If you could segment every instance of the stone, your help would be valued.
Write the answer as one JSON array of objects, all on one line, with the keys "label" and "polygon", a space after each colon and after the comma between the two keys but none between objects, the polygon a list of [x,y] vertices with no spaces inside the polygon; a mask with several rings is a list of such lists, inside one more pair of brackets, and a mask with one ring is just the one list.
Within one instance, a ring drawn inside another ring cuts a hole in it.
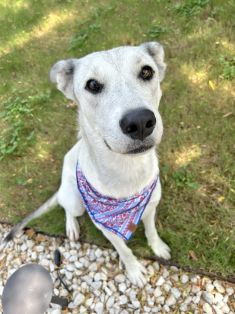
[{"label": "stone", "polygon": [[157,298],[156,301],[157,304],[164,304],[165,300],[165,297],[163,296],[161,296]]},{"label": "stone", "polygon": [[156,269],[154,270],[159,271],[160,267],[158,262],[155,262],[151,265]]},{"label": "stone", "polygon": [[212,308],[211,307],[208,303],[204,303],[203,306],[203,311],[207,314],[213,314]]},{"label": "stone", "polygon": [[120,283],[118,287],[118,290],[123,293],[125,293],[125,292],[127,288],[125,283]]},{"label": "stone", "polygon": [[217,306],[214,305],[213,308],[216,314],[223,314],[222,310]]},{"label": "stone", "polygon": [[93,290],[99,290],[102,286],[102,282],[100,281],[96,281],[91,283],[91,288],[92,286]]},{"label": "stone", "polygon": [[121,295],[119,298],[119,301],[121,305],[127,304],[128,300],[128,299],[125,295]]},{"label": "stone", "polygon": [[166,303],[163,307],[163,310],[167,313],[171,312],[170,311],[170,309],[168,305]]},{"label": "stone", "polygon": [[75,266],[71,264],[67,264],[69,265],[66,265],[66,269],[70,272],[74,272],[75,270]]},{"label": "stone", "polygon": [[227,289],[226,287],[226,291],[229,296],[233,295],[234,293],[234,289],[232,287],[228,287]]},{"label": "stone", "polygon": [[79,293],[75,296],[75,298],[73,302],[75,306],[78,306],[82,304],[85,300],[85,296],[83,294]]},{"label": "stone", "polygon": [[214,286],[210,283],[207,283],[205,289],[206,287],[206,291],[210,293],[211,292],[214,290]]},{"label": "stone", "polygon": [[174,287],[172,289],[171,287],[171,292],[176,299],[179,299],[181,295],[181,293],[179,289]]},{"label": "stone", "polygon": [[170,306],[169,307],[173,306],[176,302],[176,297],[175,299],[174,295],[170,295],[166,300],[166,305]]},{"label": "stone", "polygon": [[135,309],[141,308],[140,307],[140,302],[138,300],[134,300],[133,302],[132,300],[132,304]]},{"label": "stone", "polygon": [[103,303],[99,302],[97,303],[96,304],[94,309],[97,314],[103,314],[103,306],[104,308]]},{"label": "stone", "polygon": [[169,272],[165,267],[162,274],[163,278],[167,278],[169,276]]},{"label": "stone", "polygon": [[189,277],[185,274],[184,273],[181,277],[181,281],[184,285],[185,284],[189,281]]},{"label": "stone", "polygon": [[202,296],[205,301],[210,304],[213,304],[214,302],[214,298],[212,294],[206,291],[203,291]]},{"label": "stone", "polygon": [[222,312],[227,314],[228,312],[229,314],[230,310],[227,304],[224,304],[222,308],[221,307]]},{"label": "stone", "polygon": [[110,296],[107,301],[106,305],[107,309],[113,308],[112,307],[114,304],[115,299],[114,296]]},{"label": "stone", "polygon": [[213,283],[216,289],[219,293],[224,293],[225,292],[225,288],[221,285],[219,281],[215,280]]},{"label": "stone", "polygon": [[96,258],[100,258],[103,254],[101,250],[101,248],[100,250],[99,248],[95,250],[95,254]]},{"label": "stone", "polygon": [[156,298],[162,295],[162,292],[160,288],[158,286],[154,291],[154,297]]},{"label": "stone", "polygon": [[171,285],[170,285],[166,283],[163,285],[164,290],[167,292],[169,292],[171,289]]},{"label": "stone", "polygon": [[73,279],[73,274],[71,272],[65,271],[65,275],[68,280],[71,281],[72,277]]},{"label": "stone", "polygon": [[216,292],[214,296],[214,301],[217,305],[217,303],[221,303],[223,300],[223,295],[220,293]]},{"label": "stone", "polygon": [[36,251],[39,252],[43,252],[44,251],[44,247],[41,245],[37,246],[36,247]]},{"label": "stone", "polygon": [[83,264],[81,262],[77,261],[75,263],[75,267],[79,269],[83,267]]},{"label": "stone", "polygon": [[160,276],[156,283],[157,286],[162,286],[165,281],[165,279],[161,276]]},{"label": "stone", "polygon": [[20,248],[22,252],[25,252],[28,248],[26,244],[24,242],[21,246],[21,248]]},{"label": "stone", "polygon": [[126,278],[125,277],[123,274],[119,274],[117,275],[116,275],[114,279],[117,283],[121,283],[125,281]]}]

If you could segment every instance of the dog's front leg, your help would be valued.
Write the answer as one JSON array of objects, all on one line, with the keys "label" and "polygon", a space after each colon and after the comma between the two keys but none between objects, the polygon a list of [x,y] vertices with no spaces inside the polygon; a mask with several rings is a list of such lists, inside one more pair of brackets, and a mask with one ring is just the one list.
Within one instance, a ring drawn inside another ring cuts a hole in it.
[{"label": "dog's front leg", "polygon": [[142,287],[146,284],[147,281],[144,275],[145,273],[146,275],[146,270],[144,266],[139,262],[132,252],[130,248],[128,248],[124,240],[123,240],[113,233],[103,229],[104,228],[99,228],[103,233],[108,240],[110,241],[117,251],[121,259],[125,266],[127,271],[127,275],[130,281],[135,285]]},{"label": "dog's front leg", "polygon": [[85,210],[82,204],[81,197],[78,191],[76,179],[76,173],[77,151],[77,143],[65,156],[63,166],[61,185],[58,192],[58,201],[60,205],[64,208],[66,216],[66,233],[68,237],[72,241],[78,240],[80,230],[78,222],[76,217],[81,216]]},{"label": "dog's front leg", "polygon": [[161,238],[159,237],[155,224],[155,219],[156,207],[158,203],[154,202],[150,203],[149,203],[142,217],[142,220],[144,224],[146,237],[148,241],[148,243],[151,248],[156,255],[165,259],[170,259],[171,255],[170,254],[170,249],[167,244],[163,242]]}]

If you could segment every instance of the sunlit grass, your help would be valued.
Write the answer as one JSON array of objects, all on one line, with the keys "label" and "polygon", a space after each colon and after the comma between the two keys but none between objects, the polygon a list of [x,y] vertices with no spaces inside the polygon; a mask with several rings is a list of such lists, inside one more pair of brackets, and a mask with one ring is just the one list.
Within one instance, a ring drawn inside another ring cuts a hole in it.
[{"label": "sunlit grass", "polygon": [[193,160],[200,157],[201,155],[201,148],[197,145],[189,145],[191,146],[183,147],[182,147],[180,151],[175,152],[175,162],[177,166],[184,166],[191,162]]},{"label": "sunlit grass", "polygon": [[25,45],[30,41],[35,40],[41,38],[46,35],[47,35],[51,32],[57,27],[62,24],[71,22],[71,21],[74,17],[72,13],[66,12],[54,11],[56,12],[51,12],[46,16],[43,19],[39,25],[37,25],[29,32],[27,32],[23,31],[16,35],[12,36],[6,44],[2,46],[0,46],[0,56],[2,56],[11,52],[12,50],[21,48]]},{"label": "sunlit grass", "polygon": [[182,65],[181,70],[183,74],[187,76],[188,80],[194,84],[198,87],[202,85],[202,83],[204,83],[208,81],[208,73],[206,67],[206,65],[205,64],[203,69],[200,69],[195,66],[197,65],[193,66],[192,64],[186,63]]}]

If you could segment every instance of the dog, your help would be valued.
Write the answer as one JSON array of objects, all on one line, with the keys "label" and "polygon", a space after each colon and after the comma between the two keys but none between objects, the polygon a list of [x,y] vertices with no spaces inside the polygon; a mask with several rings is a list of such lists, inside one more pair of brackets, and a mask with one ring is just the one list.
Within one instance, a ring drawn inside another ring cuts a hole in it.
[{"label": "dog", "polygon": [[79,59],[71,59],[59,61],[53,66],[50,72],[50,79],[67,98],[77,103],[79,107],[78,116],[80,129],[78,141],[64,157],[61,184],[58,191],[45,203],[13,228],[6,238],[6,243],[10,240],[33,219],[38,217],[57,204],[64,208],[66,216],[66,232],[69,239],[75,242],[79,237],[79,226],[77,217],[82,215],[86,209],[96,226],[112,244],[115,248],[125,266],[128,278],[135,285],[142,287],[146,284],[145,268],[137,259],[125,242],[132,235],[141,219],[145,228],[145,233],[150,247],[157,256],[166,259],[170,259],[170,249],[159,237],[155,224],[155,212],[161,196],[158,161],[156,147],[161,141],[163,130],[162,120],[158,110],[160,100],[162,95],[160,84],[164,77],[166,67],[163,47],[157,42],[148,42],[137,46],[124,46],[105,51],[95,52]]}]

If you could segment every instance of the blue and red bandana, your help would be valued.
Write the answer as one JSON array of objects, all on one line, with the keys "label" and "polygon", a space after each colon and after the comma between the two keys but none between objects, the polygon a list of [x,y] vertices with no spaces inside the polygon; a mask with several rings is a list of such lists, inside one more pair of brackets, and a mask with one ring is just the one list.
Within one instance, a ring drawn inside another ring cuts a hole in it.
[{"label": "blue and red bandana", "polygon": [[141,193],[136,193],[133,197],[118,199],[109,197],[101,194],[94,189],[88,182],[77,164],[76,175],[78,188],[83,200],[85,208],[94,223],[99,224],[103,227],[114,233],[125,240],[129,240],[131,238],[139,223],[143,213],[151,197],[153,191],[158,181],[158,176],[153,183],[144,189]]}]

